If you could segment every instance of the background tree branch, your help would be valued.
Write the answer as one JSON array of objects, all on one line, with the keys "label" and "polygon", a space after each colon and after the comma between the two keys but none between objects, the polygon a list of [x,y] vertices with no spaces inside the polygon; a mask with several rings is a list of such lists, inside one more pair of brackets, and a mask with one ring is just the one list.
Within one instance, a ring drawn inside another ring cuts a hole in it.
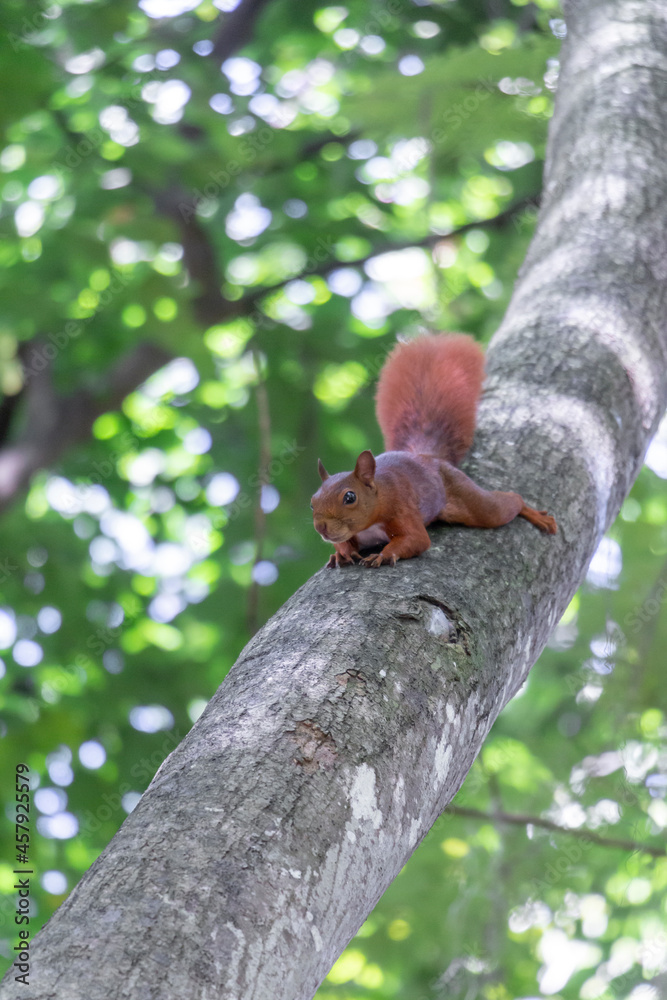
[{"label": "background tree branch", "polygon": [[481,810],[453,805],[449,805],[446,810],[447,814],[487,822],[526,827],[535,826],[553,833],[577,837],[585,841],[609,848],[622,850],[628,852],[642,852],[652,857],[665,857],[665,847],[653,845],[627,838],[607,837],[586,829],[565,827],[542,817],[530,815],[509,813],[502,811],[485,812]]},{"label": "background tree branch", "polygon": [[211,57],[217,60],[224,61],[245,45],[252,39],[255,28],[256,22],[269,0],[244,0],[230,13],[225,17],[221,28],[214,41],[214,47],[211,53]]},{"label": "background tree branch", "polygon": [[58,394],[53,384],[51,360],[53,345],[41,340],[27,343],[22,352],[26,382],[22,394],[25,398],[23,427],[14,439],[0,449],[0,512],[5,511],[27,486],[34,473],[55,463],[68,449],[88,439],[93,424],[99,415],[120,405],[125,397],[171,359],[167,352],[155,344],[144,342],[120,358],[103,382],[92,389],[89,385],[81,386],[66,396]]}]

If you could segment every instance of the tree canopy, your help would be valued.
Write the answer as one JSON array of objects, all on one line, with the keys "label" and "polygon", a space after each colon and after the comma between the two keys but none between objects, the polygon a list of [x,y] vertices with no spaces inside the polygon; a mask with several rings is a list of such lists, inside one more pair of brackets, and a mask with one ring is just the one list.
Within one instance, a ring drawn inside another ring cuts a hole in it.
[{"label": "tree canopy", "polygon": [[[37,10],[23,0],[6,0],[0,12],[0,298],[0,504],[4,508],[0,582],[2,752],[9,817],[2,830],[0,931],[6,967],[16,941],[12,773],[24,761],[33,777],[31,934],[46,921],[111,838],[160,765],[197,718],[249,637],[329,556],[308,517],[319,454],[331,470],[350,468],[359,450],[382,447],[372,411],[373,381],[394,338],[426,328],[465,330],[485,342],[499,324],[534,227],[564,24],[556,3],[363,0],[327,7],[308,1],[69,0]],[[497,721],[464,786],[317,992],[321,1000],[463,997],[651,998],[648,982],[667,970],[666,897],[667,758],[663,661],[667,583],[667,426],[663,423],[639,479],[530,679]]]}]

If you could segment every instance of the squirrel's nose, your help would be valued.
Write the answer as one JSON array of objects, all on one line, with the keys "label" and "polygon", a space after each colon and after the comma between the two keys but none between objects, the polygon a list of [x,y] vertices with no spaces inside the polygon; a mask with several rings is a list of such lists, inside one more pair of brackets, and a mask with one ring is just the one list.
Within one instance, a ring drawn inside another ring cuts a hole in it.
[{"label": "squirrel's nose", "polygon": [[328,537],[326,526],[326,522],[322,521],[315,521],[315,528],[324,538]]}]

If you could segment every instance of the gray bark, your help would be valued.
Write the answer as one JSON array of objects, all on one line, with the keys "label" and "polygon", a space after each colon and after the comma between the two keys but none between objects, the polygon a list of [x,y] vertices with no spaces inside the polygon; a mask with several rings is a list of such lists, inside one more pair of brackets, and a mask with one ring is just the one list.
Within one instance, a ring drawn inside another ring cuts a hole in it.
[{"label": "gray bark", "polygon": [[506,318],[488,353],[489,377],[473,454],[465,468],[484,486],[519,490],[528,502],[556,514],[560,530],[552,539],[522,521],[492,532],[437,527],[430,552],[395,569],[322,571],[307,583],[251,641],[193,730],[161,767],[151,786],[112,842],[34,942],[30,988],[5,980],[2,997],[131,1000],[309,1000],[336,958],[462,782],[494,719],[521,684],[583,577],[589,559],[637,475],[646,446],[666,405],[667,143],[667,15],[664,4],[647,0],[581,0],[570,5],[557,108],[551,129],[544,200],[539,225]]}]

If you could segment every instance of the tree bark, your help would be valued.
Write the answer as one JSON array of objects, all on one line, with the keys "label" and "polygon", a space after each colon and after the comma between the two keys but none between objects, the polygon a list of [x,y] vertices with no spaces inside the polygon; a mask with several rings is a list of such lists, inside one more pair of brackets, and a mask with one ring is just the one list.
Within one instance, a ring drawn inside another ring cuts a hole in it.
[{"label": "tree bark", "polygon": [[33,943],[29,989],[6,979],[1,997],[131,1000],[306,1000],[461,784],[496,715],[521,685],[584,575],[589,559],[629,489],[666,403],[667,147],[667,17],[664,4],[646,0],[579,0],[567,7],[568,26],[556,112],[551,126],[545,189],[539,225],[504,323],[488,350],[488,380],[473,455],[465,467],[483,486],[520,491],[527,501],[555,513],[561,530],[552,539],[522,521],[494,531],[436,528],[429,553],[394,568],[323,571],[307,582],[250,642],[197,724],[164,764],[122,829]]}]

